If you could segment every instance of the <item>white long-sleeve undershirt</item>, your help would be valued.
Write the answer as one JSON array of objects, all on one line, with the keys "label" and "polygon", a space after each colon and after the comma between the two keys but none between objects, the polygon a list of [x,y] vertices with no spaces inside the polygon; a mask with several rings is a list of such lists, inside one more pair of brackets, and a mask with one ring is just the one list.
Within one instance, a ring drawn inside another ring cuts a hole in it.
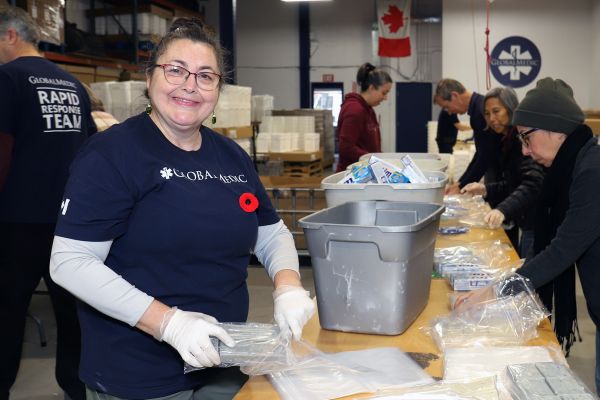
[{"label": "white long-sleeve undershirt", "polygon": [[[71,239],[55,235],[50,262],[50,272],[53,280],[81,300],[105,314],[130,325],[134,327],[155,298],[138,289],[109,267],[104,264],[113,241],[94,242]],[[278,271],[289,269],[299,273],[299,266],[297,253],[292,236],[282,220],[274,224],[259,227],[257,239],[254,252],[258,260],[264,265],[269,276],[273,280]]]}]

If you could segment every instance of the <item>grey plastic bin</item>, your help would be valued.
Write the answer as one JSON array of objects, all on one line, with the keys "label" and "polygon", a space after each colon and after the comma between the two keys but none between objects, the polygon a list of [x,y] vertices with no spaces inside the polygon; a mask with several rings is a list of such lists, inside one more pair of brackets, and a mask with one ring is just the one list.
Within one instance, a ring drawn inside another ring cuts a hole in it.
[{"label": "grey plastic bin", "polygon": [[317,212],[301,219],[299,223],[303,229],[311,258],[318,303],[320,324],[325,329],[350,332],[396,335],[402,333],[417,317],[424,308],[428,301],[433,265],[434,245],[441,215],[444,209],[441,205],[425,203],[375,201],[360,201],[346,203]]},{"label": "grey plastic bin", "polygon": [[348,201],[377,200],[420,202],[443,204],[444,191],[448,178],[445,173],[438,171],[423,171],[424,175],[429,178],[435,181],[427,183],[378,184],[376,183],[354,184],[347,184],[339,183],[348,172],[343,171],[324,178],[321,182],[321,186],[325,191],[326,200],[328,207],[333,207]]},{"label": "grey plastic bin", "polygon": [[447,171],[450,159],[449,155],[445,154],[421,153],[367,153],[359,158],[359,162],[349,165],[347,169],[351,169],[353,165],[366,161],[373,155],[379,158],[394,164],[396,164],[403,156],[408,155],[412,158],[415,163],[421,170],[446,172]]}]

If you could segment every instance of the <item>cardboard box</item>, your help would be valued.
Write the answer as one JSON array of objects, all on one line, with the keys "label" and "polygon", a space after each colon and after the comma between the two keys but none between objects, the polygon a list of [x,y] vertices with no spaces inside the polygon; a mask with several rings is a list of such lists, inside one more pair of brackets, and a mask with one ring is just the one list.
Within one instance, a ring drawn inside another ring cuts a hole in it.
[{"label": "cardboard box", "polygon": [[85,83],[89,85],[94,82],[95,76],[95,68],[93,67],[75,65],[63,64],[56,64],[64,70],[72,74],[76,78],[80,81]]},{"label": "cardboard box", "polygon": [[96,67],[95,78],[95,82],[118,81],[121,73],[120,69],[109,68],[105,67]]},{"label": "cardboard box", "polygon": [[319,151],[309,152],[300,151],[280,152],[282,153],[272,152],[268,153],[270,160],[279,160],[291,162],[306,162],[319,160],[323,158],[323,150],[322,147]]},{"label": "cardboard box", "polygon": [[594,135],[600,135],[600,118],[589,118],[584,121],[584,123],[590,127]]},{"label": "cardboard box", "polygon": [[40,40],[46,42],[51,43],[56,45],[60,45],[64,43],[64,18],[65,0],[17,0],[16,5],[26,10],[39,26],[41,35]]},{"label": "cardboard box", "polygon": [[587,118],[596,119],[600,119],[600,109],[585,109],[587,110],[583,110],[586,117]]},{"label": "cardboard box", "polygon": [[253,134],[253,130],[252,126],[244,126],[242,127],[218,128],[211,128],[215,131],[219,133],[232,139],[237,139],[252,138]]}]

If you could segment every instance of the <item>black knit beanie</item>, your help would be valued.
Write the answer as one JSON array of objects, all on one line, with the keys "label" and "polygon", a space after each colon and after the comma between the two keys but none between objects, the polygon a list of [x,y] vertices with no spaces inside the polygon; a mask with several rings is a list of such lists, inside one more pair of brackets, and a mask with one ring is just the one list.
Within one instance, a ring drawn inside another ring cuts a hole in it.
[{"label": "black knit beanie", "polygon": [[537,81],[535,89],[530,90],[519,104],[514,111],[512,122],[513,126],[521,126],[541,129],[561,133],[569,134],[575,130],[578,126],[584,122],[585,117],[583,112],[574,100],[572,88],[562,80],[547,77]]}]

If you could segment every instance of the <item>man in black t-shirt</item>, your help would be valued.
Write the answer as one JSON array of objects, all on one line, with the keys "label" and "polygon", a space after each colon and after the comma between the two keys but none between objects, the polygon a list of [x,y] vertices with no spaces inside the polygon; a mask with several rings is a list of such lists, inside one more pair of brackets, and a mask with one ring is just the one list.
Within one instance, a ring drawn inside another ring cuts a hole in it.
[{"label": "man in black t-shirt", "polygon": [[27,309],[33,292],[43,276],[51,298],[57,324],[56,378],[59,384],[72,400],[85,400],[85,387],[78,378],[80,346],[80,334],[74,298],[49,278],[49,257],[58,213],[67,206],[61,202],[70,164],[81,145],[96,129],[91,117],[89,97],[77,79],[42,57],[37,49],[39,30],[33,20],[24,10],[14,7],[1,7],[0,12],[0,156],[0,319],[2,325],[0,332],[0,400],[7,400],[19,368]]},{"label": "man in black t-shirt", "polygon": [[458,131],[472,130],[468,124],[461,123],[456,113],[450,113],[443,109],[439,112],[436,136],[437,146],[438,144],[439,153],[445,153],[452,154],[454,145],[456,144]]},{"label": "man in black t-shirt", "polygon": [[494,181],[495,177],[490,174],[486,174],[492,165],[498,160],[501,149],[501,136],[488,131],[484,115],[483,96],[475,92],[468,91],[461,83],[453,79],[446,78],[439,81],[436,87],[434,98],[434,103],[450,113],[463,114],[469,114],[469,122],[473,130],[476,152],[466,170],[458,181],[446,188],[446,194],[457,194],[467,183],[477,182],[485,175],[487,181]]}]

